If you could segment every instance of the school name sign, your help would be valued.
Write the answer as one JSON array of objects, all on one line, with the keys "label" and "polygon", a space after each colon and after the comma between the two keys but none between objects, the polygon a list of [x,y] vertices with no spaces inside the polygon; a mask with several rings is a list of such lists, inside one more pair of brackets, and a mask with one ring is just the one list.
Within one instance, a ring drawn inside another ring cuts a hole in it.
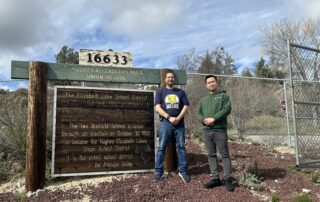
[{"label": "school name sign", "polygon": [[[160,73],[160,69],[138,68],[132,68],[112,66],[100,66],[88,65],[68,64],[46,63],[47,69],[47,80],[69,80],[86,81],[107,82],[124,83],[147,84],[161,84]],[[29,79],[29,61],[11,61],[11,78],[16,79]],[[173,70],[176,76],[176,84],[181,85],[185,85],[187,81],[186,76],[186,70]]]},{"label": "school name sign", "polygon": [[154,96],[154,92],[145,90],[113,89],[61,86],[55,86],[54,110],[52,166],[52,176],[56,177],[61,176],[92,175],[104,174],[127,173],[145,172],[152,171],[154,164],[154,141],[155,137],[154,120],[154,108],[153,104]]}]

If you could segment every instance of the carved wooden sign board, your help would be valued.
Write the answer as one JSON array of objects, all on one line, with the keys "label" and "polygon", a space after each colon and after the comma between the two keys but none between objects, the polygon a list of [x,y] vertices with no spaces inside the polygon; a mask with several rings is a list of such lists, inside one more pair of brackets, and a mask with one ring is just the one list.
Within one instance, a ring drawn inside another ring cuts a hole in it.
[{"label": "carved wooden sign board", "polygon": [[[160,75],[160,69],[142,68],[133,68],[113,66],[109,66],[107,67],[95,64],[91,65],[66,64],[46,63],[47,69],[47,80],[62,80],[81,81],[104,82],[122,83],[145,84],[161,84]],[[11,61],[11,79],[29,79],[29,62],[25,61]],[[175,84],[180,85],[184,85],[187,83],[186,70],[173,70],[175,74]]]},{"label": "carved wooden sign board", "polygon": [[52,176],[67,176],[90,175],[147,172],[152,171],[154,165],[154,144],[155,140],[154,109],[153,103],[154,99],[154,91],[118,89],[89,88],[84,87],[55,86],[54,105],[54,116],[52,164]]},{"label": "carved wooden sign board", "polygon": [[[124,173],[151,172],[154,167],[155,151],[154,96],[154,91],[141,90],[111,89],[65,86],[56,86],[54,100],[52,167],[52,177],[65,176],[94,175]],[[68,64],[42,63],[41,68],[45,68],[47,80],[60,80],[143,84],[161,84],[160,74],[161,69],[147,68],[133,68],[131,53],[123,52],[83,50],[79,61],[84,64]],[[18,79],[29,79],[29,71],[33,62],[23,61],[11,61],[11,78]],[[182,85],[187,84],[186,70],[173,70],[175,74],[175,84]],[[32,144],[38,144],[37,140],[32,139]],[[37,89],[36,84],[32,87],[35,92]],[[36,173],[36,168],[29,172]],[[42,100],[39,104],[47,102]],[[34,137],[39,134],[33,133]],[[29,155],[34,154],[32,150]]]}]

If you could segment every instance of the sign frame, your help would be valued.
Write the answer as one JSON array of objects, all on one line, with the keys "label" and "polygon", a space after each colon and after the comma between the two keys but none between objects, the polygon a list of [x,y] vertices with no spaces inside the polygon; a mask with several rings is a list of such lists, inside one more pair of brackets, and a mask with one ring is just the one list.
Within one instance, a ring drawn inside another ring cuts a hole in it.
[{"label": "sign frame", "polygon": [[[54,177],[78,176],[90,176],[97,175],[122,174],[135,173],[154,172],[154,168],[152,169],[131,170],[115,171],[106,171],[92,172],[70,173],[64,173],[62,174],[54,173],[55,164],[56,140],[56,119],[57,113],[56,115],[57,103],[57,90],[58,88],[71,89],[78,89],[99,90],[111,90],[120,91],[141,92],[152,92],[153,94],[153,98],[155,98],[155,95],[156,91],[154,90],[129,89],[119,88],[108,88],[92,87],[70,86],[56,86],[58,85],[54,86],[54,93],[53,114],[53,121],[52,142],[52,157],[51,172],[51,176]],[[154,125],[154,143],[153,141],[154,147],[154,156],[156,153],[156,137],[157,133],[156,124],[156,114],[154,110],[154,121],[153,119]]]},{"label": "sign frame", "polygon": [[[81,81],[103,82],[116,83],[122,83],[145,84],[161,84],[160,71],[162,69],[142,68],[135,68],[108,66],[85,65],[71,64],[47,63],[44,63],[47,69],[47,80],[58,80]],[[11,63],[11,79],[29,79],[29,61],[16,61],[12,60]],[[187,82],[187,78],[186,71],[182,70],[172,69],[175,75],[175,85],[185,85]]]}]

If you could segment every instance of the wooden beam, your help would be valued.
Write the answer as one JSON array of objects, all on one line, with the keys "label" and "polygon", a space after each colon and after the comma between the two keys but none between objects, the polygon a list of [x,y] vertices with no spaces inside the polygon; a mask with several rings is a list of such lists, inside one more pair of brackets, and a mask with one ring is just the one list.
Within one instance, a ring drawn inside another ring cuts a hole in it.
[{"label": "wooden beam", "polygon": [[25,182],[25,186],[27,191],[34,191],[40,188],[44,185],[45,176],[46,160],[46,133],[47,111],[47,74],[46,64],[41,62],[29,62],[29,77],[28,102],[27,138],[26,143],[27,146],[26,151],[26,165]]},{"label": "wooden beam", "polygon": [[[121,67],[101,66],[83,65],[73,64],[67,64],[45,63],[47,67],[47,80],[60,80],[83,81],[106,82],[123,83],[146,84],[160,84],[160,69],[142,68],[131,68]],[[29,79],[28,68],[28,62],[24,61],[11,61],[11,79]],[[186,70],[173,70],[176,77],[176,85],[185,85],[187,81],[186,76]]]},{"label": "wooden beam", "polygon": [[178,160],[176,148],[176,142],[174,137],[171,137],[167,146],[166,150],[164,166],[164,170],[170,174],[171,173],[175,172],[178,168]]}]

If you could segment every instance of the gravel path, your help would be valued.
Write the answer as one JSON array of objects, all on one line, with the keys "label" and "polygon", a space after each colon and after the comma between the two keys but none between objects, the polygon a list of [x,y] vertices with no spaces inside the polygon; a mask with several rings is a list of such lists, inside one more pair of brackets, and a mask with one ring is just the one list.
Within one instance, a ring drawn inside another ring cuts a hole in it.
[{"label": "gravel path", "polygon": [[[291,201],[297,195],[302,193],[302,189],[306,189],[310,190],[310,195],[314,201],[320,201],[320,187],[308,180],[303,173],[294,173],[287,168],[291,165],[294,165],[295,161],[294,156],[288,153],[284,154],[277,151],[268,146],[260,145],[254,145],[243,142],[230,142],[230,150],[234,170],[233,173],[235,179],[242,175],[245,169],[256,161],[263,174],[263,189],[259,191],[252,190],[249,188],[237,185],[235,192],[227,192],[224,186],[219,187],[209,190],[203,188],[203,184],[209,180],[209,168],[206,156],[202,149],[202,145],[195,141],[187,140],[187,154],[189,166],[189,173],[192,179],[190,183],[185,183],[177,176],[171,176],[157,183],[153,182],[153,173],[148,173],[109,177],[107,181],[105,176],[101,176],[99,182],[93,183],[96,178],[81,178],[86,180],[66,187],[66,182],[61,182],[60,186],[53,188],[49,181],[44,191],[37,197],[23,198],[22,201],[117,201],[121,202],[126,201],[216,201],[223,202],[242,201],[251,202],[262,201],[271,201],[271,197],[274,195],[280,196],[281,201]],[[21,201],[17,193],[7,192],[0,194],[0,201]],[[221,172],[223,167],[220,167]]]}]

